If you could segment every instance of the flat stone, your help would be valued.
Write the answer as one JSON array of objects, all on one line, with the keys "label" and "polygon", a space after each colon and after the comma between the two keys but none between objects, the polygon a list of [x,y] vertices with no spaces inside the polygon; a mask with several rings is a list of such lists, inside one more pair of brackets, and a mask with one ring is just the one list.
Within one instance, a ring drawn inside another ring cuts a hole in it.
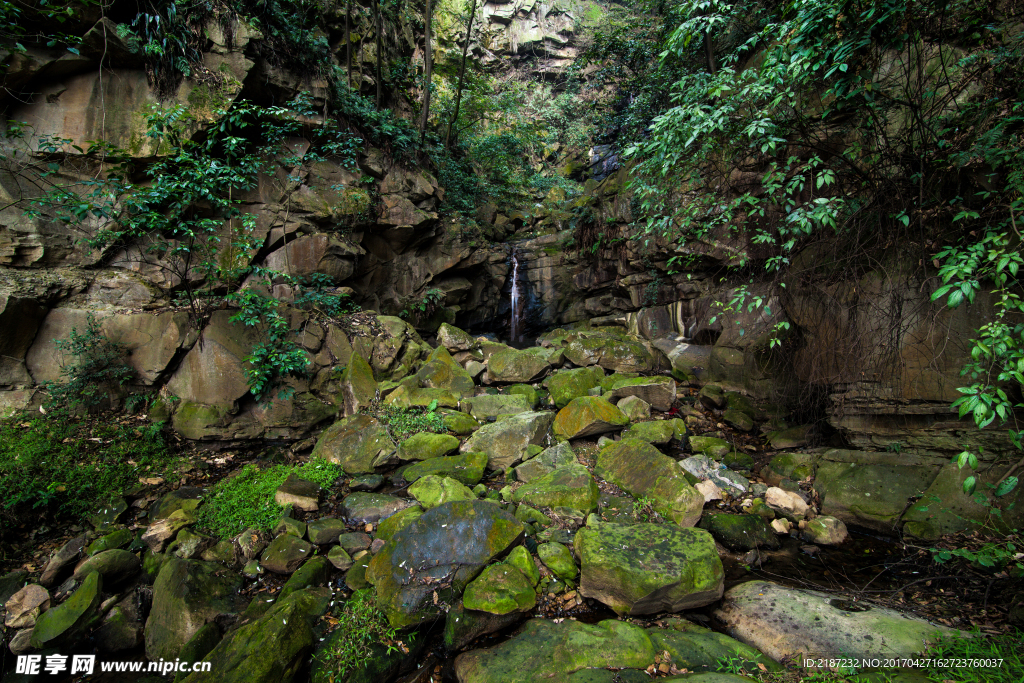
[{"label": "flat stone", "polygon": [[346,525],[343,520],[335,518],[321,518],[307,523],[307,537],[309,541],[317,545],[325,545],[337,542],[340,535],[346,531]]},{"label": "flat stone", "polygon": [[566,443],[562,442],[544,450],[536,456],[528,460],[514,469],[517,480],[527,483],[544,476],[557,469],[577,462],[575,454],[570,446]]},{"label": "flat stone", "polygon": [[408,461],[412,460],[419,461],[442,457],[458,449],[460,443],[458,438],[445,434],[438,434],[426,432],[420,432],[403,441],[398,450],[398,458],[403,461]]},{"label": "flat stone", "polygon": [[959,632],[902,615],[896,611],[862,602],[855,603],[840,596],[812,591],[788,588],[767,581],[750,581],[731,588],[714,614],[726,627],[727,633],[755,647],[773,659],[799,661],[805,656],[815,656],[824,653],[857,653],[857,657],[878,658],[910,658],[921,652],[941,636],[954,636]]},{"label": "flat stone", "polygon": [[283,534],[274,539],[262,555],[260,563],[266,570],[274,573],[287,575],[293,573],[307,560],[313,555],[314,545],[288,534]]},{"label": "flat stone", "polygon": [[50,596],[48,591],[42,586],[35,584],[29,584],[16,592],[6,602],[4,606],[7,612],[4,624],[9,628],[30,628],[34,626],[38,617],[50,607]]},{"label": "flat stone", "polygon": [[318,502],[321,489],[318,484],[301,478],[291,473],[286,480],[278,488],[275,493],[275,502],[282,507],[291,506],[304,512],[313,512],[319,509]]},{"label": "flat stone", "polygon": [[488,470],[504,470],[517,464],[525,457],[529,445],[542,446],[546,444],[555,415],[550,412],[539,411],[519,414],[494,423],[481,426],[460,448],[461,453],[482,452],[488,456]]},{"label": "flat stone", "polygon": [[596,481],[588,469],[582,465],[573,463],[556,469],[516,489],[511,499],[517,503],[521,502],[540,507],[566,507],[586,513],[596,509],[599,491]]},{"label": "flat stone", "polygon": [[487,455],[483,453],[471,453],[454,456],[446,456],[434,458],[413,464],[403,470],[403,475],[406,481],[413,482],[425,476],[434,475],[449,477],[468,486],[476,485],[482,479],[488,460]]},{"label": "flat stone", "polygon": [[704,530],[659,524],[622,525],[598,522],[578,531],[574,543],[581,565],[580,591],[585,596],[599,600],[621,615],[653,614],[664,611],[672,612],[704,606],[720,599],[724,589],[724,570],[712,536]]}]

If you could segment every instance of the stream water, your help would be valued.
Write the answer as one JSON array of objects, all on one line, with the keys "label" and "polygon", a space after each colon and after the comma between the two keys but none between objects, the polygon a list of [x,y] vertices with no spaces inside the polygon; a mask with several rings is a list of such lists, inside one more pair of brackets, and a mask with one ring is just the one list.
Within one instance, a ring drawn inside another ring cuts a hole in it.
[{"label": "stream water", "polygon": [[519,262],[514,248],[511,253],[512,272],[511,293],[510,341],[514,344],[518,343],[520,334],[520,290],[518,270],[519,270]]}]

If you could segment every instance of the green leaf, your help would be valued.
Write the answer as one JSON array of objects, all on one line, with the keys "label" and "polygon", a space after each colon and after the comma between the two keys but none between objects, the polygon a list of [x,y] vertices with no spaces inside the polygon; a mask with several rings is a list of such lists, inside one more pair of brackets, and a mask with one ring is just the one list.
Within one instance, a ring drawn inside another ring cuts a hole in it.
[{"label": "green leaf", "polygon": [[972,475],[967,478],[963,483],[962,488],[964,493],[968,495],[972,495],[976,487],[976,477]]},{"label": "green leaf", "polygon": [[1000,497],[1004,496],[1013,491],[1018,485],[1018,476],[1010,476],[998,485],[995,492],[995,496]]}]

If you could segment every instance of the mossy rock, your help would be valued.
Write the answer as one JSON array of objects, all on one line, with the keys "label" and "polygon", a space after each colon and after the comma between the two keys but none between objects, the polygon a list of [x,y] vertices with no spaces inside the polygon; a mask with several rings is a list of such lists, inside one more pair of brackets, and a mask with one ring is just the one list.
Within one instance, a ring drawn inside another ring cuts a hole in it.
[{"label": "mossy rock", "polygon": [[443,346],[440,346],[431,353],[423,367],[416,373],[416,377],[424,388],[445,390],[458,397],[465,397],[472,396],[474,391],[474,383],[470,374],[452,358],[450,354]]},{"label": "mossy rock", "polygon": [[676,461],[663,454],[650,444],[636,439],[624,438],[619,441],[607,446],[598,453],[596,475],[616,485],[636,498],[645,497],[651,499],[653,508],[660,514],[682,526],[692,526],[700,517],[704,502],[704,496],[696,491],[686,478],[686,474]]},{"label": "mossy rock", "polygon": [[481,574],[467,585],[463,597],[463,603],[466,609],[502,615],[517,611],[525,612],[531,610],[536,604],[536,594],[530,581],[522,572],[513,565],[504,562],[486,567]]},{"label": "mossy rock", "polygon": [[531,410],[538,405],[540,397],[540,392],[530,384],[516,384],[510,386],[505,389],[505,393],[509,395],[517,395],[525,397],[529,404]]},{"label": "mossy rock", "polygon": [[517,503],[523,502],[532,505],[551,508],[566,507],[586,513],[596,509],[599,491],[596,481],[588,469],[582,465],[574,463],[559,468],[516,489],[512,496],[512,500]]},{"label": "mossy rock", "polygon": [[456,450],[460,443],[458,438],[447,434],[438,434],[427,432],[421,432],[409,437],[400,444],[397,455],[400,460],[407,461],[414,460],[421,461],[444,456]]},{"label": "mossy rock", "polygon": [[556,407],[560,409],[565,407],[571,400],[588,395],[589,390],[597,386],[600,379],[604,377],[604,371],[598,368],[576,368],[578,369],[560,370],[551,375],[547,380],[547,387]]},{"label": "mossy rock", "polygon": [[403,470],[403,475],[406,481],[413,482],[425,476],[434,475],[449,477],[467,486],[474,486],[481,480],[488,461],[486,454],[470,452],[460,455],[439,457],[412,464]]},{"label": "mossy rock", "polygon": [[615,406],[602,397],[587,396],[574,399],[557,413],[553,427],[555,435],[569,439],[586,437],[619,430],[628,424],[628,418]]},{"label": "mossy rock", "polygon": [[533,404],[526,396],[515,394],[507,395],[501,394],[484,395],[466,399],[462,402],[463,407],[478,421],[483,421],[503,415],[511,415],[533,411]]},{"label": "mossy rock", "polygon": [[492,424],[485,425],[476,431],[461,447],[462,452],[482,452],[488,455],[488,470],[504,470],[519,463],[527,453],[527,448],[531,445],[543,445],[547,440],[555,415],[550,412],[538,411],[519,414]]},{"label": "mossy rock", "polygon": [[445,410],[439,412],[447,429],[455,434],[462,435],[468,435],[472,433],[480,427],[480,423],[470,415],[456,411]]},{"label": "mossy rock", "polygon": [[539,570],[532,556],[525,546],[517,546],[510,552],[505,561],[512,566],[519,570],[529,581],[532,586],[536,587],[540,579],[540,575]]},{"label": "mossy rock", "polygon": [[690,449],[695,454],[702,454],[714,459],[722,459],[728,455],[733,449],[728,442],[722,439],[716,437],[702,436],[691,436],[689,440]]},{"label": "mossy rock", "polygon": [[564,580],[575,580],[580,573],[571,552],[565,545],[555,542],[539,544],[537,550],[538,556],[547,568],[556,576]]},{"label": "mossy rock", "polygon": [[119,529],[95,540],[86,547],[86,555],[91,556],[106,550],[124,548],[133,542],[135,537],[134,533],[127,529]]},{"label": "mossy rock", "polygon": [[745,551],[761,547],[771,549],[778,549],[781,545],[775,532],[770,526],[763,516],[755,514],[713,514],[704,514],[697,526],[706,530],[718,541],[731,550],[736,551]]},{"label": "mossy rock", "polygon": [[85,577],[81,584],[69,598],[59,605],[44,612],[37,618],[30,640],[31,648],[38,649],[65,645],[70,645],[86,634],[91,627],[99,618],[99,608],[102,597],[102,578],[100,572],[90,572]]},{"label": "mossy rock", "polygon": [[652,420],[633,424],[621,434],[623,438],[633,438],[657,445],[666,445],[674,441],[682,441],[686,439],[687,432],[685,422],[677,417],[667,420]]},{"label": "mossy rock", "polygon": [[462,500],[475,500],[476,496],[469,488],[454,479],[435,475],[428,475],[419,479],[409,487],[409,494],[415,498],[421,505],[425,509],[433,508],[444,503]]},{"label": "mossy rock", "polygon": [[396,448],[386,429],[373,417],[361,413],[344,418],[336,422],[323,432],[318,439],[310,458],[323,458],[342,467],[347,475],[369,474],[392,458]]},{"label": "mossy rock", "polygon": [[549,369],[550,365],[546,359],[540,355],[514,349],[505,349],[492,354],[488,359],[488,374],[493,382],[521,383],[531,382],[539,378]]}]

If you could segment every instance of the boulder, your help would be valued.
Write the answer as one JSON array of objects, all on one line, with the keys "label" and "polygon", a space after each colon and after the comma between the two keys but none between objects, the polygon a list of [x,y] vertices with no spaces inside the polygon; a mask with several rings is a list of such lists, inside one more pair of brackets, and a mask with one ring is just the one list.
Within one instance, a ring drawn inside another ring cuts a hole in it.
[{"label": "boulder", "polygon": [[71,596],[59,605],[44,612],[36,619],[30,640],[31,647],[38,649],[68,646],[87,634],[91,627],[100,617],[99,609],[101,601],[102,579],[99,572],[90,572]]},{"label": "boulder", "polygon": [[433,475],[428,475],[419,479],[409,487],[409,492],[420,504],[426,510],[451,501],[468,500],[473,500],[477,498],[470,489],[454,479]]},{"label": "boulder", "polygon": [[596,481],[586,467],[575,462],[556,469],[516,489],[512,496],[513,502],[526,504],[539,507],[565,507],[587,513],[596,509],[599,491]]},{"label": "boulder", "polygon": [[467,585],[463,597],[463,604],[466,609],[487,612],[493,614],[504,615],[513,612],[526,612],[536,607],[536,593],[529,579],[515,567],[506,563],[498,563],[487,567],[472,581]]},{"label": "boulder", "polygon": [[180,509],[174,511],[170,516],[149,525],[141,537],[142,542],[146,544],[153,553],[161,553],[169,541],[177,535],[180,530],[192,524],[195,520],[194,514]]},{"label": "boulder", "polygon": [[273,540],[261,557],[260,564],[268,571],[278,574],[288,575],[293,573],[308,559],[312,556],[315,550],[313,545],[295,536],[288,534],[282,534]]},{"label": "boulder", "polygon": [[575,454],[570,446],[564,441],[543,451],[514,469],[517,480],[526,483],[548,474],[558,468],[573,464],[577,462]]},{"label": "boulder", "polygon": [[503,415],[518,414],[533,411],[533,406],[526,396],[513,394],[512,395],[495,394],[479,396],[463,400],[462,407],[469,412],[473,418],[479,421],[483,421]]},{"label": "boulder", "polygon": [[402,529],[421,517],[424,511],[422,507],[416,505],[399,511],[379,523],[375,533],[375,541],[383,542],[389,539]]},{"label": "boulder", "polygon": [[529,383],[539,378],[551,367],[546,359],[537,354],[509,348],[499,351],[490,355],[487,362],[488,372],[491,381],[502,383]]},{"label": "boulder", "polygon": [[757,548],[778,549],[781,545],[774,531],[769,524],[763,517],[753,514],[704,514],[697,526],[709,532],[719,542],[727,548],[734,551],[745,551]]},{"label": "boulder", "polygon": [[928,645],[943,636],[955,636],[958,632],[944,627],[934,626],[923,620],[905,616],[896,611],[862,602],[855,603],[843,597],[819,592],[790,588],[766,581],[750,581],[731,588],[714,614],[723,623],[728,634],[751,645],[778,662],[784,659],[799,661],[805,656],[844,656],[848,654],[868,658],[908,658],[924,651]]},{"label": "boulder", "polygon": [[340,386],[345,416],[357,415],[361,409],[368,406],[376,399],[378,386],[369,363],[360,355],[354,353],[350,356],[347,366],[342,374]]},{"label": "boulder", "polygon": [[330,590],[321,588],[309,588],[292,594],[274,604],[264,616],[229,633],[203,660],[212,664],[210,671],[191,674],[183,680],[187,683],[292,683],[304,668],[315,640],[312,625],[327,608],[331,597]]},{"label": "boulder", "polygon": [[317,545],[325,545],[337,542],[340,535],[346,531],[346,525],[343,520],[335,518],[324,518],[311,521],[307,524],[307,537],[309,541]]},{"label": "boulder", "polygon": [[416,377],[423,387],[431,389],[443,389],[460,398],[472,396],[475,388],[473,380],[469,373],[455,361],[444,347],[440,346],[431,353],[423,367],[417,372]]},{"label": "boulder", "polygon": [[580,592],[585,596],[599,600],[621,615],[651,614],[666,611],[673,612],[707,605],[721,598],[724,588],[724,570],[712,536],[705,530],[647,523],[624,525],[598,522],[578,531],[573,543],[581,564]]},{"label": "boulder", "polygon": [[675,380],[670,377],[660,376],[628,378],[615,381],[610,387],[611,393],[610,400],[617,401],[626,397],[633,396],[643,400],[655,409],[663,412],[668,411],[676,400],[676,394],[677,386]]},{"label": "boulder", "polygon": [[577,337],[570,340],[564,349],[565,357],[577,366],[599,365],[603,368],[617,372],[648,372],[654,369],[654,360],[642,343],[608,337]]},{"label": "boulder", "polygon": [[310,458],[323,458],[342,467],[347,475],[372,474],[376,468],[390,462],[397,448],[385,428],[373,417],[363,414],[357,414],[339,420],[324,431],[319,437]]},{"label": "boulder", "polygon": [[459,438],[445,434],[438,434],[427,432],[421,432],[411,436],[402,442],[398,450],[397,456],[401,461],[420,460],[427,460],[444,456],[456,450],[459,446]]},{"label": "boulder", "polygon": [[683,470],[679,467],[676,461],[663,454],[648,443],[635,439],[625,438],[607,446],[598,453],[596,474],[637,498],[644,497],[651,499],[653,508],[662,515],[682,526],[693,526],[700,517],[705,498],[690,485]]},{"label": "boulder", "polygon": [[3,624],[9,628],[30,628],[34,626],[38,617],[50,607],[50,596],[48,591],[40,585],[30,584],[15,592],[4,604],[7,613]]},{"label": "boulder", "polygon": [[391,624],[398,629],[436,619],[442,613],[440,603],[452,604],[480,569],[521,542],[525,530],[522,523],[490,501],[468,500],[445,503],[425,512],[422,516],[395,534],[372,559],[366,572],[366,579],[375,586],[380,606],[387,612]]},{"label": "boulder", "polygon": [[529,445],[544,445],[547,441],[552,423],[555,417],[552,412],[530,412],[512,416],[492,424],[485,425],[478,429],[460,448],[461,452],[482,452],[488,456],[488,470],[503,470],[518,464],[526,454]]},{"label": "boulder", "polygon": [[442,323],[438,329],[437,334],[437,340],[442,345],[451,353],[455,353],[461,351],[467,351],[479,348],[479,342],[466,332],[447,323]]},{"label": "boulder", "polygon": [[604,371],[599,368],[578,368],[566,370],[560,370],[551,375],[547,380],[547,387],[556,407],[560,409],[565,407],[573,399],[589,395],[589,391],[598,385],[599,380],[604,377]]},{"label": "boulder", "polygon": [[361,524],[372,523],[374,524],[389,517],[399,511],[416,504],[413,500],[390,495],[366,492],[356,492],[344,497],[342,509],[349,522]]},{"label": "boulder", "polygon": [[437,475],[451,478],[468,486],[476,485],[482,479],[488,460],[486,454],[469,452],[461,455],[440,457],[430,459],[415,463],[405,468],[402,473],[406,481],[413,482],[427,475]]},{"label": "boulder", "polygon": [[574,399],[560,410],[555,418],[553,427],[555,435],[570,439],[590,436],[618,430],[628,424],[628,418],[615,406],[603,398],[594,396],[587,396]]},{"label": "boulder", "polygon": [[564,580],[575,580],[580,573],[570,550],[563,543],[550,542],[538,545],[537,550],[538,556],[547,568],[558,578]]},{"label": "boulder", "polygon": [[775,432],[770,432],[767,437],[770,446],[774,449],[798,448],[807,446],[810,442],[813,425],[802,425]]},{"label": "boulder", "polygon": [[321,489],[318,484],[301,478],[294,474],[290,474],[287,478],[277,489],[275,493],[275,502],[282,507],[290,506],[303,512],[313,512],[319,509],[318,502]]},{"label": "boulder", "polygon": [[540,575],[538,567],[530,553],[525,546],[515,546],[504,561],[519,570],[530,582],[531,586],[537,586],[540,579]]},{"label": "boulder", "polygon": [[734,409],[728,409],[723,412],[722,419],[728,425],[740,431],[748,432],[753,430],[754,426],[754,421],[749,415],[741,411]]},{"label": "boulder", "polygon": [[161,659],[174,661],[182,647],[204,624],[221,617],[237,615],[247,606],[237,593],[243,582],[241,577],[216,564],[170,557],[163,563],[153,587],[153,602],[145,628],[146,655],[152,662]]},{"label": "boulder", "polygon": [[787,491],[777,487],[770,487],[765,494],[765,501],[768,506],[773,509],[776,513],[785,517],[791,521],[798,521],[804,518],[809,510],[809,506],[800,495],[792,491]]}]

